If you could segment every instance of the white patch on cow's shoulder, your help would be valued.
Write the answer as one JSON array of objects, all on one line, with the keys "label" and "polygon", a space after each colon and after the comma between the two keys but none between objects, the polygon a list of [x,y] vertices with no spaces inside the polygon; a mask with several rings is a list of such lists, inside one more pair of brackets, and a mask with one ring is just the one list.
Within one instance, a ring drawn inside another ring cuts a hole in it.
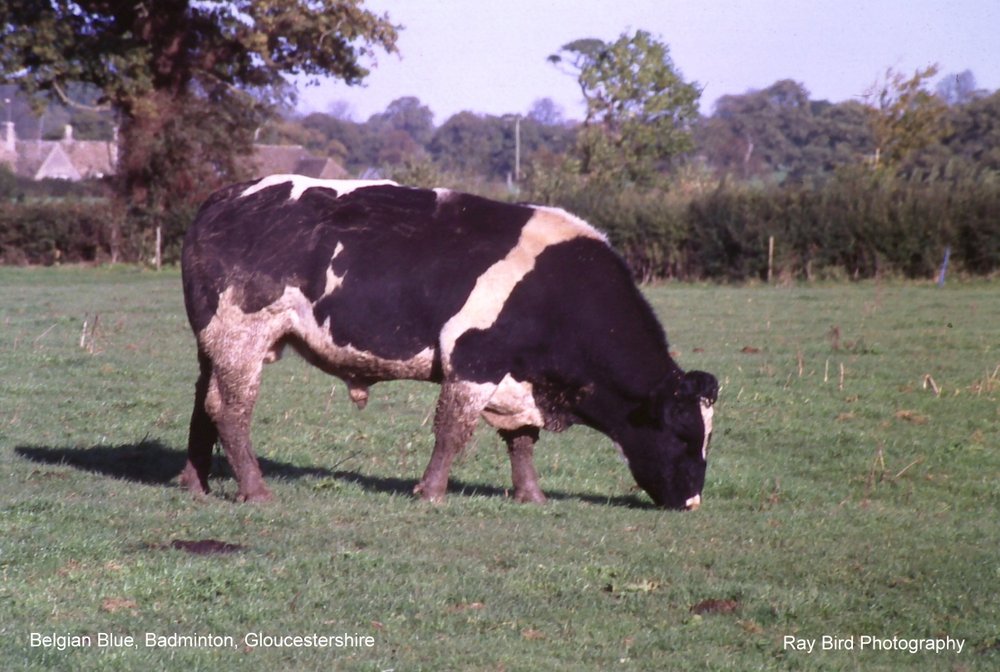
[{"label": "white patch on cow's shoulder", "polygon": [[530,382],[517,381],[508,373],[500,382],[490,396],[483,411],[482,416],[488,424],[498,429],[514,430],[525,426],[544,427],[544,421],[533,396],[533,388]]},{"label": "white patch on cow's shoulder", "polygon": [[703,420],[704,432],[702,451],[702,456],[703,460],[707,460],[707,455],[709,443],[712,431],[712,425],[714,412],[713,401],[703,398],[700,401],[700,408]]},{"label": "white patch on cow's shoulder", "polygon": [[375,186],[399,186],[396,182],[389,180],[334,180],[313,178],[301,175],[291,174],[278,174],[263,178],[242,192],[240,197],[246,197],[265,189],[290,182],[292,186],[289,199],[293,201],[298,200],[309,188],[322,188],[334,190],[338,198],[358,189]]},{"label": "white patch on cow's shoulder", "polygon": [[324,292],[321,298],[323,298],[330,295],[342,285],[347,274],[346,272],[342,275],[338,276],[329,265],[326,270],[326,278]]},{"label": "white patch on cow's shoulder", "polygon": [[454,193],[452,190],[445,188],[434,188],[433,190],[435,193],[437,198],[436,199],[439,203],[448,201],[452,197]]},{"label": "white patch on cow's shoulder", "polygon": [[330,262],[326,270],[326,279],[322,298],[330,295],[342,285],[347,275],[346,269],[343,275],[337,275],[332,268],[332,263],[344,249],[342,242],[338,242]]},{"label": "white patch on cow's shoulder", "polygon": [[514,287],[534,268],[536,258],[549,246],[580,237],[588,237],[606,243],[606,238],[595,229],[581,220],[557,208],[535,207],[535,213],[523,227],[518,241],[505,257],[495,263],[480,276],[462,308],[443,327],[441,334],[442,362],[447,373],[450,369],[450,358],[455,344],[461,335],[471,329],[487,329],[495,322]]}]

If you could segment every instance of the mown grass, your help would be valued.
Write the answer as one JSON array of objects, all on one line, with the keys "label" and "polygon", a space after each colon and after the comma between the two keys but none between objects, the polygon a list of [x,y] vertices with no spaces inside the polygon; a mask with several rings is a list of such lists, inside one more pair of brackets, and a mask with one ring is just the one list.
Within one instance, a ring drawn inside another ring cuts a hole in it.
[{"label": "mown grass", "polygon": [[[277,502],[261,507],[234,504],[235,484],[219,459],[212,498],[195,502],[171,481],[182,465],[196,366],[176,272],[153,273],[131,269],[0,269],[0,669],[330,670],[995,669],[1000,663],[1000,370],[1000,294],[995,282],[951,285],[877,284],[783,288],[666,285],[648,290],[682,366],[714,371],[723,383],[703,509],[689,515],[651,509],[606,439],[582,428],[544,437],[536,454],[541,483],[553,501],[545,507],[519,506],[505,497],[510,475],[502,443],[482,430],[453,471],[453,492],[443,506],[427,506],[408,495],[430,454],[434,386],[407,383],[377,385],[365,412],[354,410],[342,385],[290,356],[267,371],[253,433]],[[824,637],[950,637],[965,641],[961,654],[858,651],[797,652],[783,646],[785,636]],[[250,631],[276,635],[371,635],[373,647],[248,648],[241,639]],[[31,633],[95,637],[100,632],[136,637],[136,647],[31,647]],[[236,648],[145,647],[145,634],[233,636]],[[210,539],[243,547],[235,553],[199,557],[171,544]]]}]

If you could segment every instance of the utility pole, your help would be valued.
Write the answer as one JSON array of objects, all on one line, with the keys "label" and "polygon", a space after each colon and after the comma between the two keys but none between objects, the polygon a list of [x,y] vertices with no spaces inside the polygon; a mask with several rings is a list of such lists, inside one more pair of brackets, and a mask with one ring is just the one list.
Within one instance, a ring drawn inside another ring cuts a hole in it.
[{"label": "utility pole", "polygon": [[521,116],[517,115],[515,118],[515,160],[514,179],[515,183],[520,183],[520,156],[521,152],[520,135],[520,128]]}]

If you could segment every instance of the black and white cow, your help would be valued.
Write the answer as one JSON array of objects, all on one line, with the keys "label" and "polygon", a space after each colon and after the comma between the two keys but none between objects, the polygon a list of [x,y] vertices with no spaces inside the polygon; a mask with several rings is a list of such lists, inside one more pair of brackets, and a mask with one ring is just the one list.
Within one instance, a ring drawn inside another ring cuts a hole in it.
[{"label": "black and white cow", "polygon": [[405,188],[386,181],[327,181],[292,175],[278,175],[222,189],[207,199],[185,237],[182,260],[185,304],[197,340],[200,365],[183,483],[195,493],[207,493],[212,448],[219,438],[238,481],[240,501],[270,499],[250,441],[250,425],[264,363],[276,360],[288,344],[315,366],[344,380],[356,405],[364,407],[371,384],[396,378],[440,382],[433,454],[415,492],[432,502],[444,498],[451,462],[467,443],[479,418],[499,430],[508,447],[516,500],[544,502],[531,456],[541,428],[558,431],[578,422],[603,432],[620,447],[638,484],[661,506],[693,509],[700,505],[718,381],[705,372],[684,373],[670,357],[665,334],[623,263],[600,232],[561,209],[503,203],[453,191]]}]

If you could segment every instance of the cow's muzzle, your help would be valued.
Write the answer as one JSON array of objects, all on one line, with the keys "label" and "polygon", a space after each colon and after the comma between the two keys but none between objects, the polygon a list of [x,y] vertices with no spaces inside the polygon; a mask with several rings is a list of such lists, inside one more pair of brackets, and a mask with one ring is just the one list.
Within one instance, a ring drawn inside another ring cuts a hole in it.
[{"label": "cow's muzzle", "polygon": [[701,498],[700,494],[698,494],[686,500],[685,505],[685,509],[689,511],[695,511],[700,507],[701,503]]}]

